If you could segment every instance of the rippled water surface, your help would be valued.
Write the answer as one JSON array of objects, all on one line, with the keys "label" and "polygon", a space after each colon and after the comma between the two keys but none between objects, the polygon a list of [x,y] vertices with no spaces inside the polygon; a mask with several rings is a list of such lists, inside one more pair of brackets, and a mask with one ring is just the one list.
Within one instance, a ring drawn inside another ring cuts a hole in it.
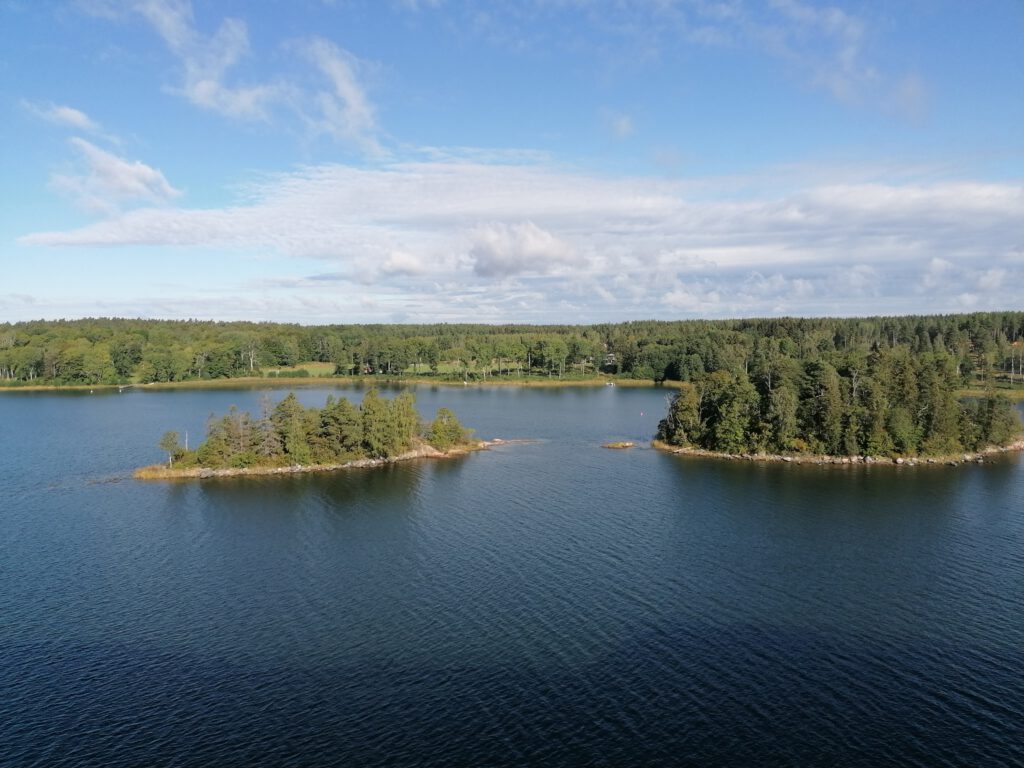
[{"label": "rippled water surface", "polygon": [[[448,405],[482,437],[537,438],[456,460],[307,476],[145,484],[129,479],[130,468],[160,459],[155,444],[168,428],[200,438],[205,417],[233,405],[257,411],[258,391],[127,392],[91,395],[4,394],[0,405],[0,764],[41,766],[661,764],[1024,765],[1024,462],[1016,456],[964,467],[797,467],[682,459],[640,447],[626,452],[599,448],[608,439],[648,440],[665,408],[664,390],[615,388],[548,390],[421,388],[415,392],[423,415]],[[329,390],[302,389],[300,400],[321,406]]]}]

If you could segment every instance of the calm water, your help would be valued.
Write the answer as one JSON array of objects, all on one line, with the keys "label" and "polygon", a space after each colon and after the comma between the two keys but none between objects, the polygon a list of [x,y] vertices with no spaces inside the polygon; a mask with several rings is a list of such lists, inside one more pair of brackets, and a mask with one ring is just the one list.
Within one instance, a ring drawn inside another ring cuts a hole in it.
[{"label": "calm water", "polygon": [[[666,393],[658,390],[418,389],[421,414],[447,404],[482,437],[538,438],[452,461],[300,477],[143,485],[126,476],[132,467],[160,459],[155,444],[168,428],[200,438],[205,417],[230,405],[258,411],[260,391],[0,395],[0,765],[16,765],[670,765],[977,765],[1024,764],[1024,462],[1018,456],[962,468],[794,467],[680,459],[643,448],[622,452],[598,447],[611,439],[648,440],[664,410]],[[305,403],[322,405],[330,389],[298,391]]]}]

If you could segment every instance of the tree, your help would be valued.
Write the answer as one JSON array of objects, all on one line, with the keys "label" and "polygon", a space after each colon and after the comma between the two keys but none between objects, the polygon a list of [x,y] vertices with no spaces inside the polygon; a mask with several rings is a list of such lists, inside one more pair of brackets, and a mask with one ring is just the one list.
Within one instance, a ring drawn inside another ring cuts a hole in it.
[{"label": "tree", "polygon": [[174,458],[179,455],[182,451],[179,440],[179,434],[175,431],[169,431],[164,433],[159,444],[160,449],[168,454],[168,467],[172,468]]},{"label": "tree", "polygon": [[843,406],[839,377],[834,367],[826,362],[814,361],[806,364],[803,390],[801,394],[803,425],[804,432],[812,442],[814,450],[829,454],[838,454],[842,446],[842,428]]},{"label": "tree", "polygon": [[393,449],[396,454],[409,449],[413,440],[420,432],[420,419],[415,407],[415,399],[411,392],[404,391],[389,402],[388,420],[393,432]]},{"label": "tree", "polygon": [[307,464],[311,462],[312,458],[307,432],[306,411],[293,393],[289,393],[274,409],[270,417],[286,454],[290,461],[296,464]]},{"label": "tree", "polygon": [[745,375],[738,375],[723,392],[718,406],[719,416],[715,424],[713,437],[715,449],[729,453],[741,453],[751,449],[759,402],[757,391]]},{"label": "tree", "polygon": [[371,389],[365,394],[360,407],[360,412],[362,423],[363,447],[367,455],[373,458],[385,458],[391,455],[392,441],[386,418],[387,402],[378,396],[376,389]]},{"label": "tree", "polygon": [[990,445],[1003,445],[1007,444],[1020,435],[1022,424],[1010,401],[1005,396],[998,396],[990,390],[977,404],[978,448]]},{"label": "tree", "polygon": [[955,365],[951,358],[943,356],[925,360],[920,378],[919,393],[919,412],[922,416],[922,425],[924,429],[923,451],[930,454],[947,455],[960,452],[963,448],[960,441],[960,423],[963,418],[960,403],[955,390]]},{"label": "tree", "polygon": [[257,454],[267,460],[279,456],[282,452],[282,444],[277,430],[272,420],[272,411],[269,398],[265,396],[261,399],[262,415],[256,426],[256,448]]},{"label": "tree", "polygon": [[447,408],[438,408],[435,418],[431,424],[427,438],[429,443],[440,450],[446,450],[465,442],[468,433],[458,420],[453,412]]},{"label": "tree", "polygon": [[346,398],[333,399],[329,397],[327,404],[321,412],[320,423],[321,433],[325,440],[327,450],[331,453],[333,461],[356,455],[360,452],[363,438],[362,425],[359,412]]},{"label": "tree", "polygon": [[700,396],[696,387],[693,383],[686,381],[681,384],[677,393],[671,400],[667,416],[658,424],[658,439],[673,445],[699,444],[701,439],[702,425],[700,415]]},{"label": "tree", "polygon": [[790,386],[777,384],[768,397],[768,427],[770,431],[770,443],[774,449],[783,452],[791,451],[797,449],[798,421],[797,417],[799,402],[796,392]]}]

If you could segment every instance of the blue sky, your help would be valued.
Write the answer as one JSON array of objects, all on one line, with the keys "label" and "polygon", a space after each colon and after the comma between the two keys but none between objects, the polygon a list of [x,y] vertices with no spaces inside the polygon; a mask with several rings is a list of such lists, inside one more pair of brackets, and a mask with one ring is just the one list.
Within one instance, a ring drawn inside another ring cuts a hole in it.
[{"label": "blue sky", "polygon": [[862,2],[703,0],[332,0],[189,2],[185,0],[0,0],[0,321],[107,315],[320,322],[594,322],[649,318],[888,314],[1024,308],[1024,5],[1019,0]]}]

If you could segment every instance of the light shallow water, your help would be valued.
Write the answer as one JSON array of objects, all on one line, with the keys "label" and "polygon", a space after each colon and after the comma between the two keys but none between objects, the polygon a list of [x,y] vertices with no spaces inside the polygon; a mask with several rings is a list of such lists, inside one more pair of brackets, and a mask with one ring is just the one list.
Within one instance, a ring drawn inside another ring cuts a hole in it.
[{"label": "light shallow water", "polygon": [[[622,388],[536,390],[417,388],[421,414],[448,405],[482,437],[538,438],[456,460],[318,475],[146,484],[128,478],[131,467],[160,459],[156,444],[165,429],[188,430],[194,442],[210,412],[258,408],[262,391],[130,392],[92,395],[14,394],[0,396],[0,765],[307,765],[696,764],[990,765],[1024,763],[1024,462],[1016,455],[965,467],[824,467],[735,463],[668,456],[648,449],[604,451],[603,441],[648,440],[665,408],[666,391]],[[300,400],[321,406],[329,390],[300,389]]]}]

